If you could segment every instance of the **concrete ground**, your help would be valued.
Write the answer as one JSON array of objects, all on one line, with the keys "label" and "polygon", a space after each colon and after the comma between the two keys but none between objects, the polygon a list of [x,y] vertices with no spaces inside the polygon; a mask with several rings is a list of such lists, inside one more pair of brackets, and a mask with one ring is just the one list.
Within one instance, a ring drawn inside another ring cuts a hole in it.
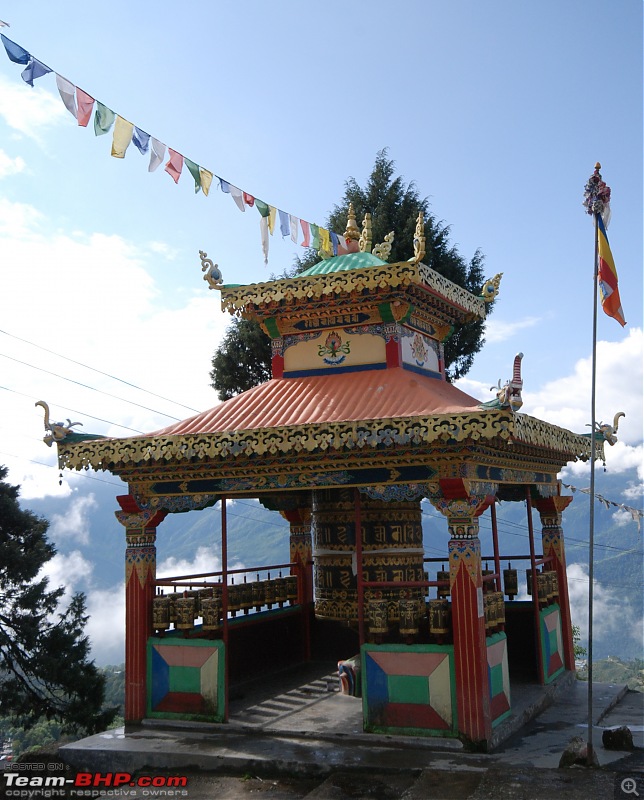
[{"label": "concrete ground", "polygon": [[[132,775],[121,788],[104,784],[80,796],[67,786],[65,796],[128,797],[181,797],[192,800],[258,797],[274,799],[372,798],[376,800],[449,800],[494,798],[498,800],[589,800],[644,796],[644,694],[629,692],[623,686],[593,684],[593,741],[601,768],[576,767],[558,770],[560,756],[573,735],[587,738],[587,685],[567,674],[555,687],[512,686],[513,714],[499,734],[497,747],[489,754],[468,753],[457,739],[380,736],[362,733],[361,700],[338,693],[336,676],[318,671],[278,675],[274,686],[251,684],[237,688],[230,701],[230,721],[226,726],[147,724],[134,731],[114,730],[61,747],[58,754],[69,777],[81,772]],[[636,747],[632,753],[608,751],[602,747],[602,729],[624,725],[631,729]],[[160,786],[164,779],[186,777],[187,786]],[[140,778],[149,783],[154,777],[156,786],[136,785]]]}]

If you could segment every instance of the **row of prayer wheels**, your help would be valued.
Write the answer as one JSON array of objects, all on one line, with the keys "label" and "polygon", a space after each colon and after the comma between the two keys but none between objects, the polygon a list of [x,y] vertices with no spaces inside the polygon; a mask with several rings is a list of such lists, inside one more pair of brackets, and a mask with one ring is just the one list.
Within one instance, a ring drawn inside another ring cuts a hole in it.
[{"label": "row of prayer wheels", "polygon": [[390,621],[397,621],[399,633],[403,636],[412,636],[418,634],[420,622],[425,612],[425,606],[423,601],[419,599],[401,598],[396,602],[389,599],[369,599],[367,605],[368,628],[371,635],[381,636],[390,632]]},{"label": "row of prayer wheels", "polygon": [[[558,580],[556,571],[545,571],[537,572],[537,593],[539,606],[543,608],[557,602],[559,598],[559,593]],[[529,568],[526,572],[527,591],[528,595],[532,596],[532,572]]]},{"label": "row of prayer wheels", "polygon": [[[556,571],[544,571],[537,574],[539,604],[544,607],[558,601],[558,583]],[[518,583],[518,571],[512,567],[508,561],[508,568],[503,570],[503,582],[504,592],[511,600],[519,594]],[[437,572],[436,579],[439,583],[437,590],[437,599],[445,599],[450,597],[449,578],[449,571],[441,570]],[[496,594],[494,581],[487,580],[483,582],[483,595]],[[526,569],[526,575],[527,591],[528,595],[532,595],[532,569]],[[482,571],[483,578],[494,573],[487,566]]]},{"label": "row of prayer wheels", "polygon": [[503,592],[492,591],[485,594],[483,598],[484,604],[484,613],[486,634],[490,634],[499,631],[503,630],[505,623],[505,606]]},{"label": "row of prayer wheels", "polygon": [[[216,631],[222,627],[222,589],[220,585],[200,589],[155,596],[153,600],[153,628],[157,631],[166,631],[173,625],[178,630],[189,630],[195,627],[195,619],[202,617],[202,631]],[[297,576],[287,576],[264,580],[228,585],[228,611],[234,616],[241,611],[246,615],[253,609],[259,611],[264,608],[270,609],[275,605],[282,607],[287,603],[293,605],[297,603],[298,595]]]}]

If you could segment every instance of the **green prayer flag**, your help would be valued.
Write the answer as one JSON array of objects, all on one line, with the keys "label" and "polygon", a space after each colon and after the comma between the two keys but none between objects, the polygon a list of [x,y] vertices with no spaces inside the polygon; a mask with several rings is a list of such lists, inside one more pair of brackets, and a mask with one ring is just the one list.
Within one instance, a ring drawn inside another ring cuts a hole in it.
[{"label": "green prayer flag", "polygon": [[257,209],[262,217],[268,217],[270,213],[269,205],[260,200],[255,199],[255,205]]},{"label": "green prayer flag", "polygon": [[100,102],[96,100],[96,110],[94,118],[94,130],[96,136],[102,135],[108,133],[115,120],[115,113]]},{"label": "green prayer flag", "polygon": [[200,168],[197,164],[186,157],[184,157],[184,163],[193,177],[195,181],[195,193],[198,193],[202,187],[201,186],[201,177]]},{"label": "green prayer flag", "polygon": [[316,250],[320,248],[319,226],[318,226],[310,222],[311,240],[311,244],[310,246]]}]

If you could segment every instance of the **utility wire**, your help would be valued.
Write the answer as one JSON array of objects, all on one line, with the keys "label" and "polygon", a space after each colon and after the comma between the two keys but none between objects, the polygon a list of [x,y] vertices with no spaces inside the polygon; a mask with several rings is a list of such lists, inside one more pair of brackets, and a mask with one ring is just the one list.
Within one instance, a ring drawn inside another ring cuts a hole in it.
[{"label": "utility wire", "polygon": [[198,410],[145,389],[118,377],[102,371],[96,368],[73,359],[37,344],[0,329],[0,333],[28,344],[39,349],[75,364],[122,383],[126,385],[171,403],[185,408],[199,414]]},{"label": "utility wire", "polygon": [[179,418],[135,402],[104,391],[78,381],[66,377],[59,374],[34,365],[16,358],[0,353],[0,356],[10,360],[69,382],[115,399],[157,414],[167,417],[176,421],[181,421]]},{"label": "utility wire", "polygon": [[[128,430],[138,434],[144,435],[144,432],[123,425],[112,421],[97,417],[87,413],[70,408],[62,404],[55,403],[51,402],[59,408],[74,414],[77,414],[97,421],[116,426],[125,430]],[[34,400],[34,396],[3,386],[0,386],[0,390],[4,390],[32,400]]]}]

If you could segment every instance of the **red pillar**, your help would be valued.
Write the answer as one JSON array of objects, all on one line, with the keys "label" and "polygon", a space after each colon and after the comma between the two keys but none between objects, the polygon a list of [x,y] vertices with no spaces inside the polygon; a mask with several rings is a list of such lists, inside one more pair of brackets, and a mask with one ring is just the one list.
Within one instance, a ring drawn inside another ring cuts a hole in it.
[{"label": "red pillar", "polygon": [[478,517],[493,500],[493,495],[469,494],[463,497],[454,496],[466,492],[468,488],[464,481],[458,481],[459,486],[450,481],[444,487],[442,482],[443,496],[440,500],[432,499],[433,504],[447,517],[450,539],[448,544],[449,556],[452,623],[459,731],[474,743],[488,740],[492,733],[482,581],[481,552]]},{"label": "red pillar", "polygon": [[544,557],[553,556],[553,561],[549,564],[548,569],[555,570],[557,574],[565,668],[574,672],[574,650],[566,567],[563,530],[561,525],[563,512],[572,500],[572,496],[554,496],[546,498],[540,498],[534,504],[540,514],[542,525],[542,540]]},{"label": "red pillar", "polygon": [[139,723],[146,715],[146,666],[147,641],[152,632],[152,601],[155,589],[156,571],[156,528],[166,515],[166,511],[141,511],[130,495],[116,497],[122,510],[115,513],[116,517],[126,529],[125,582],[126,625],[125,636],[125,723]]}]

